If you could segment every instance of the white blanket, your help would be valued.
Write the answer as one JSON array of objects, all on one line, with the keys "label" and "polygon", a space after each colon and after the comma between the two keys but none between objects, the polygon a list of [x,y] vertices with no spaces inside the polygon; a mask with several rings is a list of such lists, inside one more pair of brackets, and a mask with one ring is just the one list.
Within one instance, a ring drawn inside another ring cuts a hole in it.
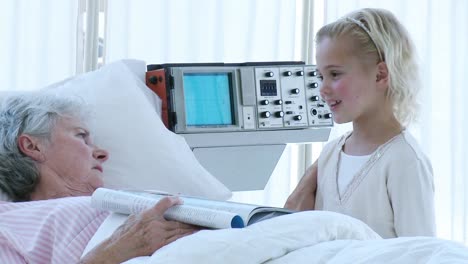
[{"label": "white blanket", "polygon": [[351,240],[338,240],[325,242],[312,246],[299,249],[273,261],[267,263],[271,264],[288,263],[334,263],[373,264],[377,263],[394,264],[438,263],[457,264],[468,263],[468,248],[454,242],[428,237],[409,237],[405,238],[374,240],[361,241]]},{"label": "white blanket", "polygon": [[331,212],[315,211],[309,211],[279,217],[252,225],[242,229],[205,230],[179,240],[158,250],[153,256],[134,259],[128,263],[205,263],[267,263],[271,264],[294,263],[461,263],[468,263],[468,249],[457,243],[434,238],[420,237],[389,239],[382,239],[366,225],[359,220],[343,215]]}]

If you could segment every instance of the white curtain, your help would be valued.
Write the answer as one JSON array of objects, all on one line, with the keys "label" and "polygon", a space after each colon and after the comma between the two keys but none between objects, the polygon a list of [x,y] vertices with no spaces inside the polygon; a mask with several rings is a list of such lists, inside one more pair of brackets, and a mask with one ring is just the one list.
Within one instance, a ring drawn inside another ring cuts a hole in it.
[{"label": "white curtain", "polygon": [[74,75],[76,71],[77,47],[77,28],[79,4],[79,0],[40,0],[7,0],[1,2],[0,15],[0,90],[32,90]]},{"label": "white curtain", "polygon": [[420,59],[422,77],[424,85],[421,97],[422,115],[418,124],[410,128],[413,133],[432,162],[434,171],[436,194],[436,208],[438,236],[462,242],[468,245],[468,141],[466,135],[468,128],[468,105],[464,102],[468,97],[465,78],[468,74],[468,2],[453,0],[442,1],[434,0],[415,0],[411,1],[401,0],[384,1],[380,0],[354,1],[328,0],[325,4],[324,22],[330,22],[355,9],[366,7],[376,7],[388,9],[394,13],[407,28],[412,36],[417,48]]},{"label": "white curtain", "polygon": [[105,43],[105,61],[108,62],[124,58],[136,58],[144,60],[148,63],[225,62],[268,61],[286,60],[290,61],[300,59],[295,49],[296,27],[296,1],[278,0],[259,0],[255,1],[245,0],[179,0],[175,1],[161,0],[114,0],[108,1]]}]

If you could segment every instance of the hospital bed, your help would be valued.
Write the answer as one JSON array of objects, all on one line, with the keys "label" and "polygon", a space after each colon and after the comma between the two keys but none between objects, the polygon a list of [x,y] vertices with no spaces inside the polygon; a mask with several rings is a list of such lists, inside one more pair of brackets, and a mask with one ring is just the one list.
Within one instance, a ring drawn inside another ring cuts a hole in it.
[{"label": "hospital bed", "polygon": [[[162,248],[149,257],[141,257],[128,261],[128,263],[339,263],[468,263],[468,249],[459,243],[435,238],[423,237],[413,237],[390,239],[382,239],[366,225],[358,220],[344,215],[330,212],[308,211],[275,218],[240,229],[204,230],[192,235],[178,240]],[[96,121],[92,127],[95,134],[95,143],[112,153],[105,169],[104,181],[107,188],[160,189],[176,193],[181,192],[190,195],[202,196],[214,199],[228,199],[231,192],[200,165],[183,138],[169,131],[159,117],[161,113],[161,102],[149,90],[144,83],[145,65],[135,60],[111,64],[97,71],[47,87],[58,94],[79,94],[95,109]],[[123,215],[111,214],[101,225],[90,241],[85,241],[88,250],[111,234],[125,219]]]},{"label": "hospital bed", "polygon": [[[125,263],[203,263],[212,264],[263,263],[275,264],[286,263],[370,263],[468,263],[468,248],[458,243],[446,240],[429,237],[405,237],[390,239],[383,239],[362,222],[351,217],[331,212],[309,211],[296,213],[260,222],[242,229],[204,230],[187,237],[182,238],[158,250],[150,257],[141,257],[131,260]],[[94,246],[102,239],[106,237],[126,219],[123,215],[111,214],[91,240],[85,252]]]}]

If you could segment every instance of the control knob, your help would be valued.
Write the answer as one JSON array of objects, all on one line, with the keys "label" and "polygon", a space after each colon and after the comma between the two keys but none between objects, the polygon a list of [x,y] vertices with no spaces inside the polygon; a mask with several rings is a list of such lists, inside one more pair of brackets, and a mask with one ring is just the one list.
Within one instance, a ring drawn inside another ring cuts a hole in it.
[{"label": "control knob", "polygon": [[291,93],[294,94],[299,94],[300,90],[299,88],[295,88],[291,90]]},{"label": "control knob", "polygon": [[270,71],[269,71],[265,73],[265,76],[268,77],[273,77],[274,75],[274,73]]},{"label": "control knob", "polygon": [[149,83],[153,84],[157,84],[158,80],[157,76],[151,76],[151,78],[150,76],[148,80],[149,82]]},{"label": "control knob", "polygon": [[292,74],[292,72],[290,71],[286,71],[282,74],[284,74],[284,76],[291,76]]},{"label": "control knob", "polygon": [[275,104],[278,105],[282,105],[283,103],[284,102],[280,99],[279,99],[275,101]]},{"label": "control knob", "polygon": [[304,74],[304,72],[302,71],[297,71],[296,74],[298,76],[303,76]]},{"label": "control knob", "polygon": [[316,82],[312,83],[310,83],[309,86],[311,88],[318,88],[318,83]]},{"label": "control knob", "polygon": [[327,113],[322,116],[324,117],[322,118],[329,119],[333,116],[332,115],[331,113]]},{"label": "control knob", "polygon": [[312,96],[311,99],[311,101],[316,102],[314,101],[319,101],[319,96]]},{"label": "control knob", "polygon": [[264,111],[266,112],[262,112],[261,115],[262,118],[269,118],[271,115],[272,114],[268,111]]},{"label": "control knob", "polygon": [[283,111],[279,111],[275,113],[275,116],[278,118],[280,118],[284,116],[284,112]]},{"label": "control knob", "polygon": [[298,121],[302,120],[302,116],[301,115],[297,115],[292,118],[297,121]]},{"label": "control knob", "polygon": [[269,100],[262,100],[261,103],[263,105],[268,105],[269,104]]}]

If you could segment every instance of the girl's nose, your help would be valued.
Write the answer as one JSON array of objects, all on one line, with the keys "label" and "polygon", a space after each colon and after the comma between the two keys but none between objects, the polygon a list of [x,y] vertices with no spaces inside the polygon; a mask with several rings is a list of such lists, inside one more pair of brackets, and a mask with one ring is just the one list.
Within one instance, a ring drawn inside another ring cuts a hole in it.
[{"label": "girl's nose", "polygon": [[330,93],[330,89],[327,83],[326,82],[322,82],[320,85],[320,90],[319,88],[321,98],[323,99],[327,98],[327,97]]}]

